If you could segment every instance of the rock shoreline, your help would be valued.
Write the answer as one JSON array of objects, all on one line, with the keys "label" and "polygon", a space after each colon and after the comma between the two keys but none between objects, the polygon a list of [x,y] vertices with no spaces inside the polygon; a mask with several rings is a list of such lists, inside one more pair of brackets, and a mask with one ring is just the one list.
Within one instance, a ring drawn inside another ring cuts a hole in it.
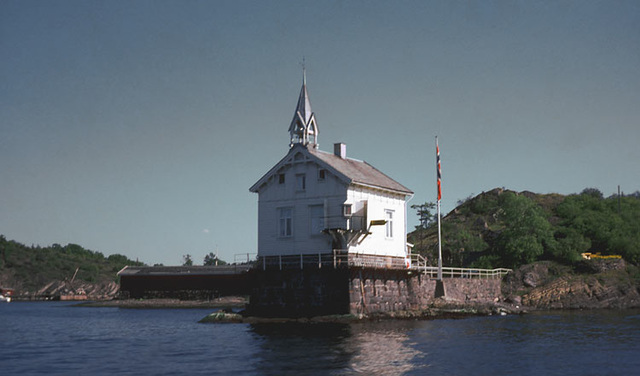
[{"label": "rock shoreline", "polygon": [[128,309],[165,309],[182,308],[186,309],[213,308],[223,309],[244,308],[248,301],[246,297],[239,297],[232,296],[203,301],[191,300],[167,299],[119,299],[84,302],[75,305],[79,307],[112,307]]},{"label": "rock shoreline", "polygon": [[203,323],[246,323],[251,324],[274,323],[351,323],[388,320],[423,320],[446,319],[458,319],[476,316],[480,316],[524,314],[529,311],[518,306],[500,303],[489,304],[473,303],[462,303],[445,299],[439,298],[429,307],[423,310],[401,311],[363,315],[355,315],[351,314],[308,317],[287,318],[283,317],[258,317],[249,315],[245,312],[236,313],[224,310],[211,313],[198,322]]},{"label": "rock shoreline", "polygon": [[626,263],[620,259],[615,260],[584,260],[571,267],[549,262],[540,262],[524,266],[507,276],[503,282],[503,295],[506,301],[518,305],[523,305],[533,309],[543,310],[556,309],[572,310],[577,309],[617,309],[636,308],[640,307],[640,272],[637,267]]}]

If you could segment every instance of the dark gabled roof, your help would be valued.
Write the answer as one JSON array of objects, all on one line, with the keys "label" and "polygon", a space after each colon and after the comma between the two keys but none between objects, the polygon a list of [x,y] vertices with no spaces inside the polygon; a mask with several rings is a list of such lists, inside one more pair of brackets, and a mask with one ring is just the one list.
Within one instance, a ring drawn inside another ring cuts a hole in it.
[{"label": "dark gabled roof", "polygon": [[321,151],[311,146],[305,146],[298,144],[291,148],[288,154],[257,182],[249,190],[253,192],[258,192],[259,188],[267,181],[269,177],[279,169],[291,156],[300,151],[316,159],[319,164],[333,171],[340,178],[348,184],[355,184],[395,192],[406,195],[411,195],[413,192],[366,162],[349,158],[342,158],[331,153]]},{"label": "dark gabled roof", "polygon": [[391,178],[366,162],[349,158],[342,158],[334,154],[318,150],[313,148],[308,148],[309,152],[348,178],[352,183],[394,191],[400,192],[406,194],[414,194],[411,190]]}]

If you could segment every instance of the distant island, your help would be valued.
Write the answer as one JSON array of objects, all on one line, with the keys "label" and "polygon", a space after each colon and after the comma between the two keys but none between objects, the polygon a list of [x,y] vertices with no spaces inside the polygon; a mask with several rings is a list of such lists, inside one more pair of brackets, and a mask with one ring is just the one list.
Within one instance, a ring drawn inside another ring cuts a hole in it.
[{"label": "distant island", "polygon": [[14,289],[15,298],[22,299],[55,299],[64,296],[82,295],[92,299],[108,299],[113,298],[119,289],[116,273],[127,265],[143,265],[143,263],[131,260],[124,255],[116,254],[105,256],[101,253],[85,249],[78,244],[69,244],[64,246],[57,244],[45,247],[35,246],[27,246],[12,240],[8,240],[0,234],[0,287]]}]

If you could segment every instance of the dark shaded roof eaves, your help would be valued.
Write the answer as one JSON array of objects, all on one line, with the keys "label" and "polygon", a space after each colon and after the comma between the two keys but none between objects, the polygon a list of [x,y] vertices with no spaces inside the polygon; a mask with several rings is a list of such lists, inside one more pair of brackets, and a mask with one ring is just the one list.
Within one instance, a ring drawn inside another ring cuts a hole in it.
[{"label": "dark shaded roof eaves", "polygon": [[194,276],[201,275],[226,275],[242,273],[248,271],[251,267],[248,265],[226,265],[224,266],[145,266],[141,267],[135,266],[128,266],[122,269],[117,275],[122,276],[181,276],[190,275]]},{"label": "dark shaded roof eaves", "polygon": [[404,193],[410,195],[414,192],[402,185],[366,162],[348,158],[344,159],[331,153],[321,151],[313,148],[308,148],[309,152],[351,180],[352,183],[377,188]]}]

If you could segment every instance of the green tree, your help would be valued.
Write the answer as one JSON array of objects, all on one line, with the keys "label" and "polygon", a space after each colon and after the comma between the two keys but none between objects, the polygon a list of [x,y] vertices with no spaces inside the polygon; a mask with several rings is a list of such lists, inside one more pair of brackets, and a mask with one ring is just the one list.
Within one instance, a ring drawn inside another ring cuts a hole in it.
[{"label": "green tree", "polygon": [[581,192],[581,196],[582,195],[590,196],[597,199],[601,199],[603,198],[603,194],[602,193],[599,189],[595,188],[586,188]]},{"label": "green tree", "polygon": [[603,199],[599,191],[595,192],[591,189],[586,189],[579,195],[573,195],[568,197],[558,206],[557,211],[558,216],[562,218],[561,226],[573,230],[589,240],[590,242],[589,250],[606,253],[616,252],[613,243],[617,243],[617,239],[625,237],[629,224],[617,211],[617,200],[607,200]]},{"label": "green tree", "polygon": [[208,266],[221,265],[225,265],[228,264],[224,261],[218,258],[218,256],[212,252],[208,253],[210,254],[205,255],[203,265]]},{"label": "green tree", "polygon": [[463,267],[470,258],[487,250],[488,245],[478,234],[474,234],[466,228],[461,223],[443,223],[442,229],[443,237],[443,262],[448,266],[459,267]]},{"label": "green tree", "polygon": [[187,255],[183,255],[183,266],[192,266],[193,264],[192,256],[189,254],[185,254]]},{"label": "green tree", "polygon": [[635,196],[618,197],[617,195],[604,199],[599,191],[592,189],[585,189],[581,194],[568,196],[557,208],[556,212],[560,220],[560,226],[565,232],[570,230],[578,233],[590,242],[588,251],[621,255],[626,260],[635,264],[640,263],[640,199]]},{"label": "green tree", "polygon": [[498,218],[505,226],[496,239],[498,254],[505,266],[515,268],[534,261],[544,253],[545,248],[552,250],[556,246],[552,228],[542,208],[530,199],[522,195],[517,195],[511,192],[505,192],[500,196],[501,208]]},{"label": "green tree", "polygon": [[431,212],[436,208],[435,203],[431,202],[426,202],[423,204],[417,204],[411,205],[411,208],[416,210],[419,218],[420,223],[416,226],[416,230],[425,229],[429,227],[433,223],[437,220],[436,213]]},{"label": "green tree", "polygon": [[561,262],[569,264],[573,263],[581,258],[581,253],[588,251],[591,246],[591,241],[576,230],[571,228],[559,227],[555,234],[555,237],[557,241],[557,245],[555,248],[548,250],[548,258]]}]

